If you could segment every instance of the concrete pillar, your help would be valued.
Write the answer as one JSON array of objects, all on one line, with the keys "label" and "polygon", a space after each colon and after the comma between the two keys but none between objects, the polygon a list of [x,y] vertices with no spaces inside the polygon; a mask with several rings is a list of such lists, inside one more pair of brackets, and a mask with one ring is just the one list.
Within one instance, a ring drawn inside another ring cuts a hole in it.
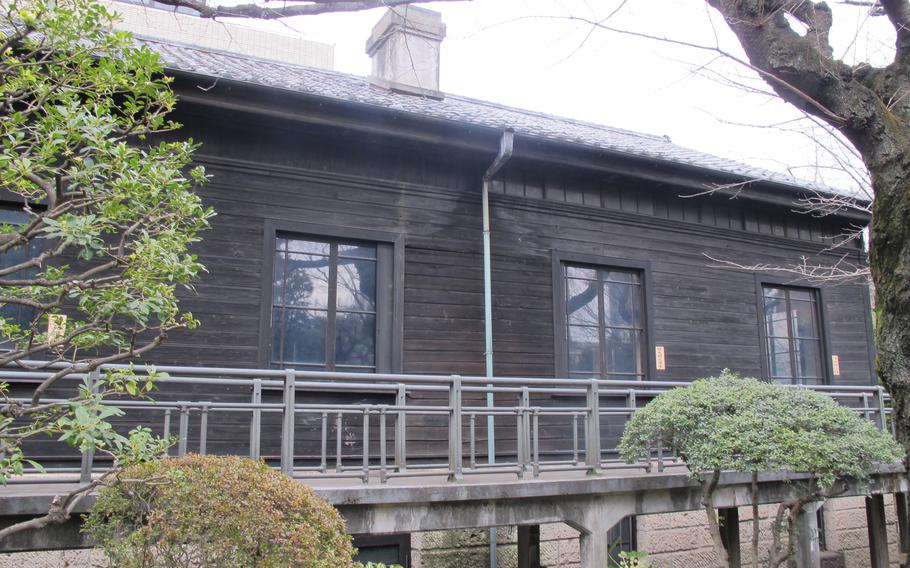
[{"label": "concrete pillar", "polygon": [[738,508],[726,508],[718,510],[721,527],[721,537],[729,557],[729,564],[730,568],[740,568],[741,562],[740,527]]},{"label": "concrete pillar", "polygon": [[888,568],[890,563],[887,536],[884,499],[882,494],[867,496],[866,501],[867,524],[869,536],[870,558],[871,556],[870,568]]},{"label": "concrete pillar", "polygon": [[580,535],[580,546],[581,568],[607,568],[609,559],[609,546],[607,530],[598,530],[593,532],[582,532]]},{"label": "concrete pillar", "polygon": [[797,568],[820,568],[819,530],[817,520],[817,510],[822,506],[822,502],[814,502],[804,506],[797,517],[797,541],[795,563]]}]

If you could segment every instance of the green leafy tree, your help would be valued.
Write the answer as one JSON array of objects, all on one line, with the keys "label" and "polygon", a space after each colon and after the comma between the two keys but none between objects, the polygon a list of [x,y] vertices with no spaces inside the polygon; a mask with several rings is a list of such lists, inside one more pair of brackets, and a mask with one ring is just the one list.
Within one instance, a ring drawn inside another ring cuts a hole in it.
[{"label": "green leafy tree", "polygon": [[308,487],[257,461],[246,458],[189,455],[144,463],[127,469],[122,474],[123,483],[102,489],[86,521],[85,529],[104,552],[109,566],[120,568],[199,568],[233,566],[320,568],[327,567],[352,567],[355,550],[345,532],[343,519],[333,507],[321,499]]},{"label": "green leafy tree", "polygon": [[[758,472],[783,470],[806,474],[808,479],[793,482],[794,496],[778,505],[769,560],[772,567],[780,566],[793,556],[796,539],[796,520],[804,506],[812,502],[821,501],[842,491],[844,478],[865,479],[882,463],[893,463],[900,460],[901,449],[891,436],[828,397],[810,390],[794,388],[747,378],[725,371],[719,377],[697,380],[687,387],[674,389],[660,395],[637,413],[627,425],[619,447],[621,455],[630,462],[649,456],[652,448],[663,447],[675,451],[685,463],[691,475],[702,484],[702,498],[719,566],[728,568],[729,559],[721,539],[719,520],[712,500],[723,471],[752,473],[753,508],[757,508],[757,476]],[[758,565],[758,541],[753,540],[753,567]],[[758,513],[753,509],[753,535],[758,535]],[[784,526],[787,530],[786,544],[783,538]]]},{"label": "green leafy tree", "polygon": [[[68,373],[88,374],[109,363],[132,361],[162,343],[174,330],[195,327],[198,323],[178,306],[176,288],[190,285],[204,269],[190,249],[213,214],[191,189],[206,178],[203,169],[189,167],[196,144],[191,141],[151,143],[151,138],[180,127],[166,118],[176,101],[156,54],[136,45],[128,34],[112,32],[112,14],[94,0],[11,0],[0,11],[0,183],[4,201],[15,206],[0,212],[0,337],[0,366],[16,365],[48,371],[48,377],[25,396],[13,397],[10,385],[0,383],[0,485],[22,472],[27,464],[41,468],[26,455],[27,440],[36,436],[52,436],[80,450],[109,453],[117,466],[160,455],[167,442],[140,428],[127,437],[112,428],[110,419],[123,413],[108,402],[111,397],[147,395],[154,387],[156,372],[140,380],[128,369],[103,372],[80,385],[58,383]],[[113,482],[117,469],[76,492],[56,499],[47,516],[1,530],[0,538],[24,528],[36,528],[67,519],[75,504],[97,484]]]}]

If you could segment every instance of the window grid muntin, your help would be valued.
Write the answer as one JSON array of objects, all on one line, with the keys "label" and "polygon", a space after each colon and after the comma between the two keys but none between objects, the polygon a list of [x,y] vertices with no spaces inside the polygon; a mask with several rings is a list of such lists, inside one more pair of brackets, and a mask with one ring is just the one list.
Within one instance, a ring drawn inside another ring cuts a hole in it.
[{"label": "window grid muntin", "polygon": [[[566,350],[566,371],[571,378],[598,378],[607,379],[621,377],[622,379],[643,380],[645,375],[645,328],[646,318],[641,270],[607,266],[595,266],[572,263],[564,263],[562,272],[565,303],[564,313],[565,321],[564,330]],[[569,323],[570,281],[578,281],[589,282],[597,285],[597,299],[598,325]],[[598,344],[597,349],[598,359],[592,372],[572,370],[572,345],[570,341],[570,328],[578,328],[597,329]],[[606,343],[607,331],[617,330],[632,333],[633,361],[634,371],[620,371],[607,369]],[[630,287],[631,326],[607,325],[605,308],[606,302],[606,284]],[[594,273],[594,277],[573,275],[591,271]],[[614,274],[623,274],[628,276],[618,279],[612,278]]]},{"label": "window grid muntin", "polygon": [[[762,290],[765,345],[767,352],[768,374],[770,379],[779,382],[787,381],[793,384],[800,384],[805,381],[824,383],[827,376],[824,365],[823,332],[819,302],[817,291],[812,289],[774,285],[763,285]],[[798,335],[794,327],[793,303],[810,305],[812,324],[816,332],[814,337]],[[783,302],[786,314],[787,336],[776,335],[772,333],[774,326],[769,326],[768,315],[768,300]],[[814,365],[817,369],[817,375],[805,375],[800,371],[799,357],[802,350],[799,346],[799,342],[811,342],[815,347]],[[775,340],[786,341],[788,348],[787,352],[790,376],[776,375],[775,355],[782,353],[774,349]],[[805,297],[793,298],[794,294]]]},{"label": "window grid muntin", "polygon": [[[280,328],[277,341],[273,329],[271,336],[270,362],[271,366],[298,368],[305,370],[349,371],[354,372],[375,372],[377,368],[378,292],[378,246],[374,243],[352,240],[309,238],[280,234],[276,237],[274,250],[275,262],[282,262],[280,303],[276,301],[274,273],[270,322],[274,322],[276,309],[280,314],[279,322]],[[288,260],[291,253],[327,258],[329,270],[326,308],[288,306]],[[324,363],[286,361],[284,352],[286,337],[287,310],[313,311],[326,314],[325,332]],[[368,315],[373,317],[372,352],[372,365],[346,363],[337,364],[336,320],[339,313]],[[337,307],[337,290],[339,258],[373,263],[373,311]],[[291,250],[291,242],[303,246],[315,244],[328,245],[328,254],[309,250]],[[356,254],[357,250],[371,249],[370,255]],[[355,252],[339,251],[344,247],[351,247]],[[278,342],[278,358],[275,357],[276,341]]]}]

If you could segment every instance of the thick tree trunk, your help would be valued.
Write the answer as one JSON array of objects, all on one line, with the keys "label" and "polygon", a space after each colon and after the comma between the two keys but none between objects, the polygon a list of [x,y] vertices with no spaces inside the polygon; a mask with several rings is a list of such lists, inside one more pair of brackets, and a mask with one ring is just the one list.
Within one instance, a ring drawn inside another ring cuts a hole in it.
[{"label": "thick tree trunk", "polygon": [[870,266],[875,287],[876,304],[874,317],[877,355],[877,369],[882,382],[892,396],[893,414],[898,439],[910,457],[910,175],[910,167],[883,168],[883,172],[873,170],[874,185],[876,193],[872,231]]},{"label": "thick tree trunk", "polygon": [[[752,65],[783,100],[837,128],[858,150],[871,174],[875,196],[871,231],[870,268],[876,289],[875,328],[878,375],[892,396],[898,438],[910,455],[910,0],[879,0],[879,4],[894,27],[896,38],[894,59],[888,66],[876,67],[865,64],[850,65],[833,57],[834,51],[828,40],[834,15],[827,3],[803,0],[706,0],[720,12],[741,43]],[[808,31],[799,34],[787,18],[800,20]]]},{"label": "thick tree trunk", "polygon": [[719,482],[721,473],[719,470],[715,470],[709,479],[702,481],[702,505],[705,509],[709,530],[712,540],[716,557],[716,564],[717,568],[730,568],[730,564],[729,555],[723,543],[717,511],[713,504],[713,500],[714,492]]}]

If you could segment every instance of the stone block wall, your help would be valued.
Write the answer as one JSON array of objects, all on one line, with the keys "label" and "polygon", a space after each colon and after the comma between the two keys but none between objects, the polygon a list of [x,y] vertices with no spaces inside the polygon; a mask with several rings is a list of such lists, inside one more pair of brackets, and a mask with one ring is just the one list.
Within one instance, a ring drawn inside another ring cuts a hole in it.
[{"label": "stone block wall", "polygon": [[[828,550],[836,550],[844,554],[846,568],[864,568],[869,565],[870,559],[866,518],[865,501],[862,496],[828,500],[824,509],[827,545]],[[890,565],[895,568],[899,567],[899,547],[896,511],[893,496],[885,496],[885,503]]]},{"label": "stone block wall", "polygon": [[[489,568],[489,528],[413,533],[411,539],[411,547],[412,568]],[[497,531],[497,548],[498,568],[517,568],[517,527],[500,527]]]},{"label": "stone block wall", "polygon": [[555,523],[540,526],[540,554],[541,568],[580,568],[579,532],[564,523]]},{"label": "stone block wall", "polygon": [[[637,518],[638,533],[637,548],[648,553],[648,559],[658,568],[713,568],[713,547],[703,511],[643,516]],[[826,563],[839,564],[837,557],[843,557],[843,568],[867,568],[870,563],[866,518],[865,501],[862,496],[827,500],[823,510],[826,550],[830,553]],[[752,507],[744,507],[739,509],[742,566],[751,566],[752,517]],[[886,498],[886,514],[891,567],[899,568],[899,550],[896,515],[893,496]],[[777,505],[760,506],[759,559],[766,560],[771,541],[771,526]]]},{"label": "stone block wall", "polygon": [[78,550],[27,552],[4,554],[0,554],[0,568],[88,568],[101,565],[102,555],[97,551],[89,549],[82,549]]}]

